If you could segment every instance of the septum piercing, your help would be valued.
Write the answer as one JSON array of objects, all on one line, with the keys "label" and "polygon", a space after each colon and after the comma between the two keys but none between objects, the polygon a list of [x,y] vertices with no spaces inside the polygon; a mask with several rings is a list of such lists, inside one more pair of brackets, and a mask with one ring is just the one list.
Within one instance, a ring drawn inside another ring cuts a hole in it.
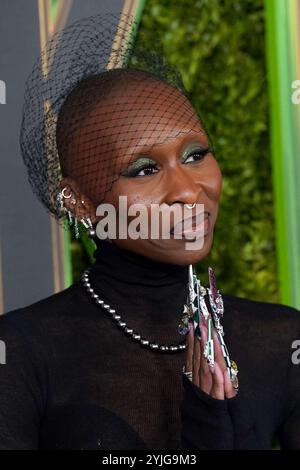
[{"label": "septum piercing", "polygon": [[196,203],[192,204],[185,204],[185,206],[189,209],[193,209],[196,205]]}]

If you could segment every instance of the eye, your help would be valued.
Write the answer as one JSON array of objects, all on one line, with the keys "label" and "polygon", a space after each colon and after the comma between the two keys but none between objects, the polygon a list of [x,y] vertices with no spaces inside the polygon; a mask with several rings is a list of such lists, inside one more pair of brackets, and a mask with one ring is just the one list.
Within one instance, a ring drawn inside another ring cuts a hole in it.
[{"label": "eye", "polygon": [[200,149],[195,151],[188,155],[188,156],[184,161],[184,163],[192,163],[203,160],[204,158],[207,154],[212,152],[212,150],[211,148],[208,148],[204,149]]},{"label": "eye", "polygon": [[140,164],[135,167],[134,166],[126,170],[121,173],[122,176],[131,177],[140,177],[152,175],[159,171],[157,167],[157,164],[149,162],[147,162],[143,164]]},{"label": "eye", "polygon": [[[152,165],[145,166],[144,168],[137,170],[135,174],[130,176],[148,176],[153,174],[158,171],[157,166],[152,164]],[[157,171],[154,171],[155,170]]]}]

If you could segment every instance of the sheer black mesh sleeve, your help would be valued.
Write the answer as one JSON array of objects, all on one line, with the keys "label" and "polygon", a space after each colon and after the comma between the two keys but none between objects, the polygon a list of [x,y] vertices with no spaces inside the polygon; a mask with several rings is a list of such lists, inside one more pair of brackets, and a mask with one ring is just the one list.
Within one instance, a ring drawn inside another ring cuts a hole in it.
[{"label": "sheer black mesh sleeve", "polygon": [[[278,440],[281,448],[288,450],[300,450],[300,364],[291,361],[287,375],[287,379],[285,384],[286,392],[286,402],[285,415],[278,430]],[[295,340],[300,340],[300,327],[295,332]],[[300,311],[297,312],[300,318]],[[300,356],[298,353],[298,359]]]},{"label": "sheer black mesh sleeve", "polygon": [[38,449],[41,423],[45,407],[47,391],[46,386],[46,371],[42,363],[42,357],[40,353],[40,347],[37,348],[31,344],[37,338],[41,338],[35,332],[30,321],[27,329],[21,320],[22,314],[17,313],[10,315],[3,315],[0,319],[0,337],[6,347],[6,363],[0,366],[0,449]]}]

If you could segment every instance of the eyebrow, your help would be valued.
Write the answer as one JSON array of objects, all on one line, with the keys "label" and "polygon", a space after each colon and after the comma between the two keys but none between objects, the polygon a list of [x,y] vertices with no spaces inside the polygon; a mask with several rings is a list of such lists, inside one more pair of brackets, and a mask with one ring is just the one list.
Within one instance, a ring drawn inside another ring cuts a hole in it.
[{"label": "eyebrow", "polygon": [[[134,153],[138,156],[132,160],[127,165],[131,165],[144,158],[144,159],[155,160],[154,156],[148,153],[149,152],[150,152],[154,149],[158,148],[160,144],[156,145],[155,145],[148,147],[144,147],[139,151]],[[200,140],[195,140],[183,143],[180,149],[179,154],[181,155],[187,150],[189,146],[194,145],[200,146],[199,147],[199,149],[204,150],[210,147],[210,143],[208,142],[204,143],[199,141]],[[164,141],[162,144],[165,143]]]},{"label": "eyebrow", "polygon": [[204,143],[197,140],[193,141],[188,142],[185,146],[184,145],[180,152],[182,155],[188,148],[189,147],[194,145],[199,147],[202,150],[204,150],[210,147],[210,143],[208,142]]},{"label": "eyebrow", "polygon": [[[181,148],[185,145],[185,141],[189,139],[194,139],[194,141],[199,142],[199,145],[205,145],[206,147],[210,145],[209,140],[207,133],[203,130],[197,132],[189,130],[188,132],[183,131],[179,131],[173,136],[169,138],[164,139],[161,143],[155,143],[152,145],[141,144],[137,144],[133,145],[132,157],[136,155],[146,155],[153,150],[159,149],[159,148],[170,140],[175,139],[179,137],[182,139]],[[199,135],[204,136],[205,140],[208,140],[208,142],[204,144],[200,142]],[[179,135],[182,134],[182,137]]]}]

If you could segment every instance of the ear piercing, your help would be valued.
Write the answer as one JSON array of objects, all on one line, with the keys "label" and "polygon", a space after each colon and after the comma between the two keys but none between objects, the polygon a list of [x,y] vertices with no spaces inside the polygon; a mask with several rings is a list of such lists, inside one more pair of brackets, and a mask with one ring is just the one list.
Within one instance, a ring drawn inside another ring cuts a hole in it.
[{"label": "ear piercing", "polygon": [[[70,202],[72,205],[76,205],[76,200],[73,194],[66,195],[67,186],[65,187],[57,194],[57,202],[60,212],[66,212],[68,216],[70,226],[73,226],[73,217],[71,212],[64,204],[64,199],[72,198]],[[93,226],[91,219],[88,217],[84,217],[79,220],[84,226],[87,230],[89,237],[94,238],[96,237],[96,232]],[[74,227],[75,238],[77,239],[80,237],[79,232],[78,221],[77,217],[74,217]],[[84,204],[84,200],[81,200],[81,203]]]},{"label": "ear piercing", "polygon": [[84,218],[80,219],[83,225],[87,228],[88,234],[91,238],[95,238],[96,236],[96,232],[93,227],[93,225],[90,218]]}]

